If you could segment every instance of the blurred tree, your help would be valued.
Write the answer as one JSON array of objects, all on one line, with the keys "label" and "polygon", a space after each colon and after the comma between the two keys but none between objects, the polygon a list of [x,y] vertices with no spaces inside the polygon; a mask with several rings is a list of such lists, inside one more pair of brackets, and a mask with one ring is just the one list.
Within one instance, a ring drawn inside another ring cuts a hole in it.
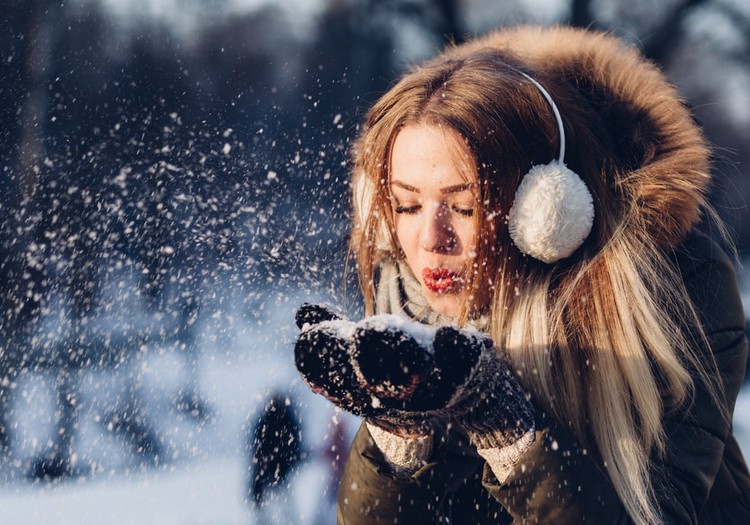
[{"label": "blurred tree", "polygon": [[436,30],[438,33],[454,43],[459,44],[465,39],[466,35],[463,26],[459,17],[459,0],[435,0],[440,16],[442,23]]},{"label": "blurred tree", "polygon": [[644,55],[658,63],[664,64],[668,62],[669,58],[669,53],[679,46],[679,40],[683,37],[684,31],[684,23],[685,19],[693,9],[708,2],[708,0],[685,0],[676,4],[672,10],[666,15],[657,28],[649,35],[644,37],[642,46]]},{"label": "blurred tree", "polygon": [[28,0],[23,7],[10,11],[17,13],[19,19],[18,34],[23,36],[23,43],[20,60],[22,64],[22,83],[24,87],[23,100],[20,110],[19,127],[19,139],[17,151],[17,180],[19,200],[24,201],[32,197],[37,188],[39,168],[44,152],[43,148],[47,118],[48,98],[48,88],[50,77],[50,59],[54,35],[56,31],[55,23],[59,21],[59,3],[49,0]]},{"label": "blurred tree", "polygon": [[0,383],[0,448],[7,449],[9,440],[7,417],[18,372],[24,365],[27,322],[36,314],[44,281],[41,261],[37,257],[38,246],[33,237],[32,225],[39,221],[40,213],[34,203],[43,158],[48,104],[47,88],[50,76],[50,55],[58,12],[58,3],[46,0],[31,0],[27,2],[12,0],[3,9],[2,32],[9,37],[9,57],[4,61],[9,67],[1,82],[5,85],[3,97],[9,111],[3,111],[6,128],[7,149],[2,156],[4,160],[0,210],[0,301],[0,374],[3,379]]},{"label": "blurred tree", "polygon": [[569,23],[570,25],[580,27],[595,27],[595,19],[592,11],[591,0],[571,0]]}]

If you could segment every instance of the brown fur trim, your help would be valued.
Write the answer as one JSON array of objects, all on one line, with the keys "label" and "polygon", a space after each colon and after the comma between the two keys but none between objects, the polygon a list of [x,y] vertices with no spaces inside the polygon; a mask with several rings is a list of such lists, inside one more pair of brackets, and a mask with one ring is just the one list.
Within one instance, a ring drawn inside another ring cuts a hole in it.
[{"label": "brown fur trim", "polygon": [[[443,56],[464,56],[468,53],[488,47],[504,50],[516,56],[533,70],[543,73],[550,78],[560,78],[569,83],[592,104],[594,110],[603,112],[614,139],[630,159],[622,163],[608,175],[614,179],[606,182],[610,187],[617,188],[636,205],[629,219],[638,221],[647,228],[658,244],[669,247],[677,244],[699,221],[710,183],[708,146],[702,134],[675,88],[655,65],[644,59],[637,49],[608,34],[567,27],[548,28],[522,26],[497,31],[456,48],[446,50]],[[568,147],[577,147],[573,141]]]}]

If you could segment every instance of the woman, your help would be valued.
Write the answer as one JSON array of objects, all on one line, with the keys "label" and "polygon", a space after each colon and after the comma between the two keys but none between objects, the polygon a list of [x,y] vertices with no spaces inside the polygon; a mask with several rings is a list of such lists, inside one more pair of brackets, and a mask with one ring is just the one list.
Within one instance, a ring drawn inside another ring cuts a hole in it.
[{"label": "woman", "polygon": [[339,523],[750,523],[750,476],[732,432],[731,418],[747,359],[744,317],[732,265],[716,244],[694,230],[703,217],[714,217],[706,198],[710,182],[707,144],[674,89],[653,65],[609,35],[574,29],[523,27],[501,31],[448,50],[405,75],[370,111],[355,149],[353,252],[369,317],[355,324],[322,307],[304,305],[296,319],[302,330],[296,348],[297,367],[313,389],[365,421],[353,444],[339,490]]}]

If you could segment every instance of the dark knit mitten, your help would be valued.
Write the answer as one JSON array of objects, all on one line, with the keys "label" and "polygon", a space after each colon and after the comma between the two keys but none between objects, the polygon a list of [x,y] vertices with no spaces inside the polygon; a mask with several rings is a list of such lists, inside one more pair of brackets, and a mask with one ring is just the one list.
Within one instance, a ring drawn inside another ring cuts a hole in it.
[{"label": "dark knit mitten", "polygon": [[375,396],[379,405],[394,411],[421,414],[425,417],[439,416],[455,422],[465,429],[474,445],[480,449],[501,448],[513,445],[530,445],[534,438],[533,408],[522,389],[500,357],[490,338],[474,330],[462,330],[451,327],[432,328],[389,315],[371,317],[359,323],[354,335],[353,363],[355,374],[362,385]]},{"label": "dark knit mitten", "polygon": [[341,317],[330,309],[322,305],[309,303],[303,303],[295,314],[295,322],[299,329],[303,329],[307,326],[315,325],[325,321],[330,321],[343,319]]},{"label": "dark knit mitten", "polygon": [[457,423],[466,430],[471,441],[478,449],[501,448],[516,444],[522,439],[530,445],[534,438],[534,413],[533,408],[525,393],[494,347],[485,342],[479,342],[475,336],[451,327],[443,327],[437,330],[433,344],[435,351],[436,361],[443,367],[451,368],[456,358],[457,349],[473,347],[473,351],[462,350],[461,353],[477,355],[476,363],[466,382],[458,388],[450,404],[446,407],[445,412],[454,418]]},{"label": "dark knit mitten", "polygon": [[434,416],[448,405],[458,389],[467,381],[478,358],[483,344],[491,344],[490,340],[477,334],[476,345],[457,348],[449,363],[443,353],[436,353],[433,346],[436,328],[391,315],[379,315],[363,320],[358,324],[354,334],[353,362],[355,371],[361,385],[370,392],[381,406],[394,410],[429,413]]},{"label": "dark knit mitten", "polygon": [[534,440],[534,423],[532,406],[518,383],[501,359],[490,338],[474,330],[449,327],[435,328],[392,315],[377,315],[356,323],[344,320],[323,307],[304,305],[296,317],[301,330],[295,349],[296,366],[312,390],[323,395],[341,408],[395,434],[402,436],[429,433],[428,419],[441,417],[455,422],[465,429],[477,449],[494,449],[512,446],[516,449],[525,449]]},{"label": "dark knit mitten", "polygon": [[[409,436],[429,433],[429,427],[423,415],[399,410],[383,405],[377,397],[361,383],[359,375],[355,372],[352,356],[355,350],[354,335],[358,325],[341,318],[330,310],[322,306],[306,304],[299,309],[295,318],[300,331],[295,347],[295,364],[302,377],[314,392],[322,395],[345,411],[364,418],[370,423],[398,435]],[[417,366],[411,359],[418,359],[418,350],[407,340],[392,340],[387,343],[397,348],[396,352],[405,356],[403,363],[392,363],[394,368],[401,370]]]}]

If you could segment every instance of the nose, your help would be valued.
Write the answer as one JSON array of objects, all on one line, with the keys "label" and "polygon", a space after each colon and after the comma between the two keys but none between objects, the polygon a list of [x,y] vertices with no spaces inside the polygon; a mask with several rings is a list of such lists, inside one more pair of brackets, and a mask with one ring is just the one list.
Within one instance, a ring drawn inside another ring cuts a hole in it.
[{"label": "nose", "polygon": [[448,254],[452,253],[458,247],[458,242],[449,211],[444,203],[433,202],[428,204],[423,212],[423,219],[419,239],[419,247],[426,251],[430,252]]}]

